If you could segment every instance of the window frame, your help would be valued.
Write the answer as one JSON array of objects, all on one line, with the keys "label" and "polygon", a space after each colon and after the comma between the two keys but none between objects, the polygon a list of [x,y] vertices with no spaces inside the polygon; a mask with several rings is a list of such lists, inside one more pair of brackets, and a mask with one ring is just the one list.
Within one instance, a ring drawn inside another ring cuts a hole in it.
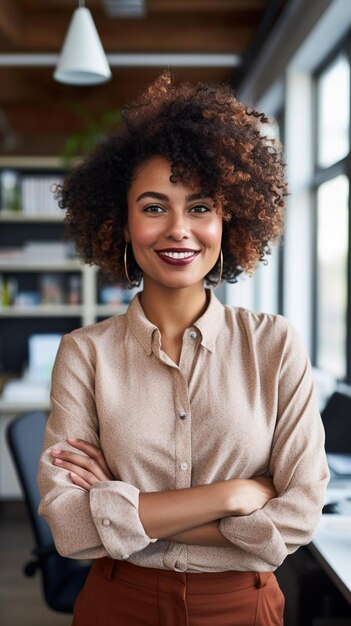
[{"label": "window frame", "polygon": [[[317,196],[320,185],[335,178],[340,175],[344,175],[348,178],[349,184],[348,211],[348,243],[347,266],[347,284],[346,327],[346,338],[345,355],[346,369],[345,376],[340,382],[351,384],[351,31],[344,37],[325,58],[313,74],[313,120],[314,124],[313,131],[313,175],[311,187],[312,197],[312,217],[313,235],[312,248],[313,252],[312,269],[312,352],[311,358],[313,365],[317,367],[318,349],[317,343],[318,339],[318,326],[319,320],[317,303],[318,299],[318,215]],[[350,84],[349,107],[350,114],[349,133],[349,152],[345,157],[327,167],[320,166],[318,162],[319,140],[318,132],[319,122],[318,89],[318,82],[322,74],[336,59],[342,52],[347,57],[350,65]]]}]

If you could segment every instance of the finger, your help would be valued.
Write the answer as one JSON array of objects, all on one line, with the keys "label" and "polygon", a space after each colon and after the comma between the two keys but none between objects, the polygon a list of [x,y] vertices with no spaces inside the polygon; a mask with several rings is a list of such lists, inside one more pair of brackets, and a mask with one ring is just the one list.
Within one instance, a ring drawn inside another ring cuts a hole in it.
[{"label": "finger", "polygon": [[102,450],[98,447],[84,440],[70,437],[66,440],[73,446],[83,451],[90,457],[96,460],[105,473],[109,475],[112,479],[113,476],[107,464]]},{"label": "finger", "polygon": [[86,491],[90,491],[91,487],[92,486],[79,476],[73,472],[70,472],[70,477],[73,483],[78,486],[82,488]]},{"label": "finger", "polygon": [[60,459],[55,459],[54,464],[59,467],[74,473],[82,479],[91,486],[101,481],[98,478],[88,471],[74,464],[67,461],[64,461]]},{"label": "finger", "polygon": [[109,477],[95,460],[81,454],[77,454],[68,450],[61,450],[53,449],[52,453],[55,458],[72,464],[83,469],[88,470],[92,474],[99,480],[109,480]]}]

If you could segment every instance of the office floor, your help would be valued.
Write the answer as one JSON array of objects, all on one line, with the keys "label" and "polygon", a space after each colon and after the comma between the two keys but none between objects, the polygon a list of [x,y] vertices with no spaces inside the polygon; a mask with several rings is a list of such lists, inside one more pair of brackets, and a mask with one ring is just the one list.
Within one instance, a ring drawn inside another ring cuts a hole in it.
[{"label": "office floor", "polygon": [[46,607],[41,595],[40,580],[39,572],[32,578],[25,577],[22,573],[23,564],[29,560],[33,542],[24,511],[18,506],[13,510],[4,512],[1,508],[0,511],[0,623],[9,626],[69,626],[71,622],[71,616],[53,612]]}]

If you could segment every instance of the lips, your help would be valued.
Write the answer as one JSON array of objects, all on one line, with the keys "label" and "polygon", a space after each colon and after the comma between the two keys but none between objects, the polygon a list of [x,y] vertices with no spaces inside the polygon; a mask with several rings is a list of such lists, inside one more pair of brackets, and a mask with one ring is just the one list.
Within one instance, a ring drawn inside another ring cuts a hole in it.
[{"label": "lips", "polygon": [[175,248],[167,248],[169,249],[157,250],[155,251],[161,260],[171,265],[186,265],[192,262],[196,257],[200,251],[196,250],[181,248],[183,249]]}]

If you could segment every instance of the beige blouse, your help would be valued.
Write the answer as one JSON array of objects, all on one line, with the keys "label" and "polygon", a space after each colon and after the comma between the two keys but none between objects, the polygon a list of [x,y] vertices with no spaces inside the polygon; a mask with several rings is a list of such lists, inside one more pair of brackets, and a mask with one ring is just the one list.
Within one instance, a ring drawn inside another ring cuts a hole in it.
[{"label": "beige blouse", "polygon": [[[213,572],[231,570],[273,571],[286,556],[310,541],[319,519],[329,475],[324,450],[324,434],[316,400],[308,356],[297,332],[282,316],[223,306],[211,292],[208,309],[184,334],[179,367],[162,351],[160,331],[146,318],[137,295],[125,314],[73,331],[62,338],[53,372],[50,414],[39,472],[39,485],[42,497],[39,511],[49,522],[59,553],[72,558],[98,558],[108,555],[115,559],[125,559],[138,566],[193,572]],[[247,516],[231,516],[220,520],[220,531],[233,545],[220,547],[190,545],[148,538],[138,514],[139,492],[172,490],[236,478],[248,478],[263,474],[272,475],[278,495],[261,509]],[[79,437],[101,446],[115,480],[100,482],[88,492],[70,482],[67,470],[54,466],[48,449],[55,446],[68,449],[67,436]]]}]

